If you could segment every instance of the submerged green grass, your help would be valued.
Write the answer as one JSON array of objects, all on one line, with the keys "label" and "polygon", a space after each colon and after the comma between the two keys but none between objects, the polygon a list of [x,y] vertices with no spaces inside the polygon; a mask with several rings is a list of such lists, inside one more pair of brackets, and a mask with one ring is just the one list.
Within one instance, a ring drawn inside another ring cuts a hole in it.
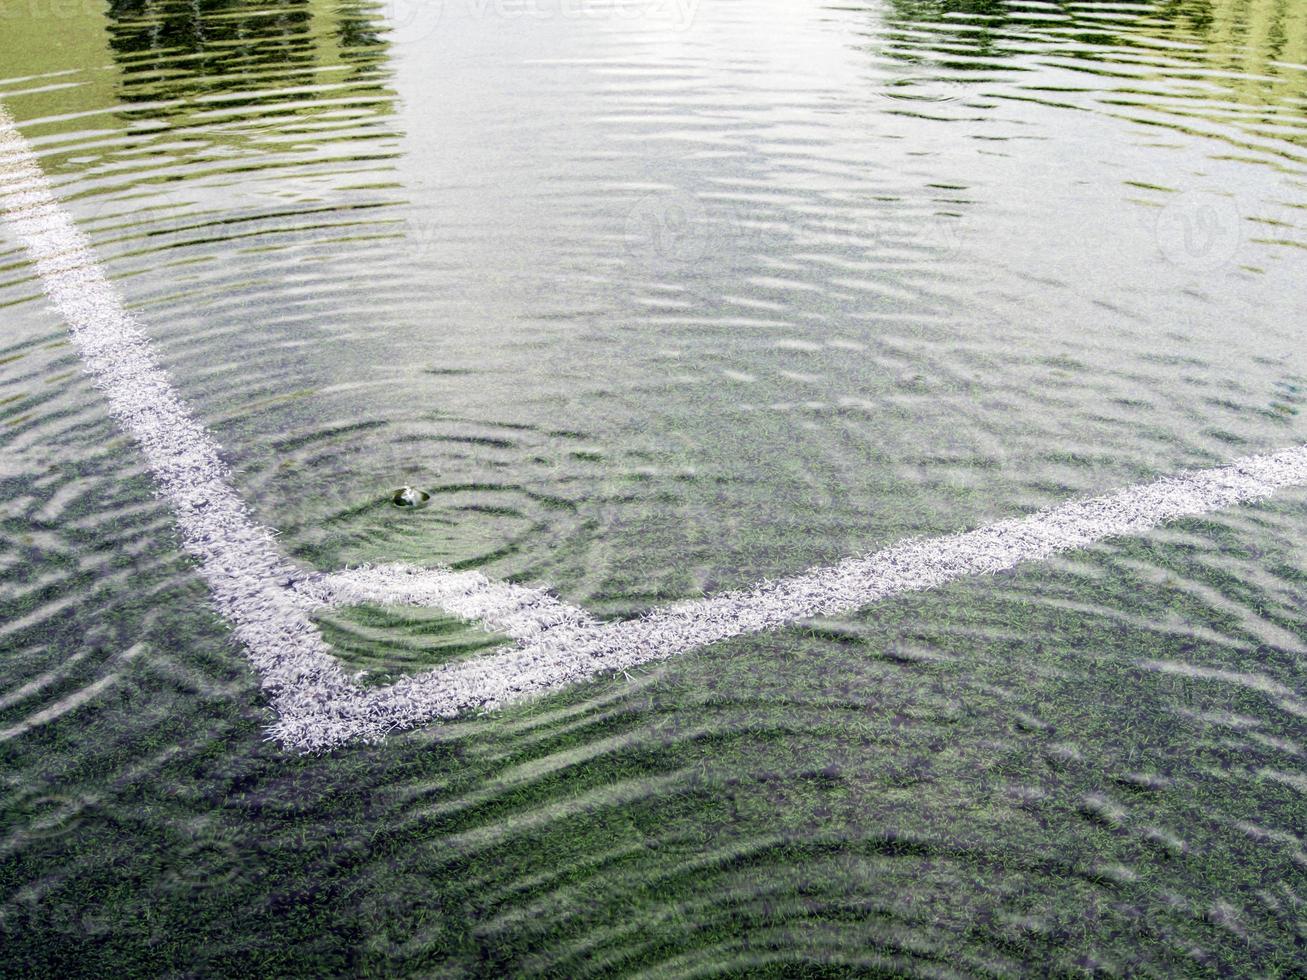
[{"label": "submerged green grass", "polygon": [[[1263,645],[1231,646],[1241,627],[1183,599],[1179,585],[1204,576],[1202,552],[1152,540],[884,604],[862,615],[728,644],[633,677],[597,683],[528,705],[321,757],[290,757],[261,737],[268,718],[255,683],[191,595],[173,594],[158,617],[152,604],[125,602],[96,656],[108,658],[118,638],[145,628],[149,651],[122,668],[122,680],[88,709],[0,746],[9,783],[0,817],[0,920],[3,975],[590,976],[632,973],[788,976],[1013,973],[1229,973],[1291,976],[1299,963],[1300,850],[1255,829],[1299,826],[1305,811],[1283,745],[1296,742],[1299,722],[1255,690],[1142,669],[1143,658],[1293,673],[1285,654]],[[417,657],[458,647],[452,624],[362,607],[342,612],[338,634],[367,654],[367,637],[408,635]],[[1175,578],[1143,588],[1128,569],[1143,557]],[[1132,622],[1104,620],[1100,609],[1130,609]],[[1273,564],[1288,556],[1272,546],[1261,555]]]},{"label": "submerged green grass", "polygon": [[350,670],[360,672],[358,682],[369,686],[390,684],[406,675],[415,673],[513,641],[508,636],[487,630],[478,625],[426,607],[385,607],[367,604],[319,610],[313,617],[335,654]]}]

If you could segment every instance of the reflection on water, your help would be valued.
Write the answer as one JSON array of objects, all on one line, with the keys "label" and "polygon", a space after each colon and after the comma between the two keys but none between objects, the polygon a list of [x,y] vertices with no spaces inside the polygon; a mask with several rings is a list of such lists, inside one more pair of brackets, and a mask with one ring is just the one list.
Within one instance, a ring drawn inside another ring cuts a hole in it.
[{"label": "reflection on water", "polygon": [[1080,108],[1221,140],[1274,164],[1279,159],[1302,165],[1307,134],[1307,8],[1274,0],[1194,0],[1143,6],[1124,2],[1076,3],[890,0],[890,12],[872,44],[886,56],[928,71],[931,76],[912,80],[914,89],[958,80],[993,81],[993,72],[1025,71],[1007,91],[986,92],[986,97],[1030,100],[1058,108]]},{"label": "reflection on water", "polygon": [[151,96],[138,94],[141,87],[166,87],[170,94],[193,96],[216,91],[248,90],[248,79],[270,76],[284,80],[316,62],[311,25],[313,13],[307,0],[295,0],[269,8],[252,3],[226,2],[185,3],[174,0],[113,0],[108,7],[110,46],[123,73],[124,96],[138,101]]},{"label": "reflection on water", "polygon": [[[941,533],[1164,471],[1304,441],[1307,7],[1271,0],[1166,3],[780,2],[393,5],[145,1],[5,8],[0,25],[0,99],[14,114],[183,392],[227,449],[237,485],[291,553],[324,569],[371,560],[440,561],[541,584],[606,616],[777,575],[916,534]],[[1292,973],[1301,945],[1306,520],[1299,495],[774,636],[749,638],[639,674],[327,758],[290,758],[262,741],[266,702],[207,601],[135,454],[107,419],[13,242],[0,237],[0,964],[0,972],[231,975],[743,973]],[[355,608],[323,619],[344,660],[383,679],[491,640],[439,616]],[[400,485],[431,494],[425,508],[393,507]]]}]

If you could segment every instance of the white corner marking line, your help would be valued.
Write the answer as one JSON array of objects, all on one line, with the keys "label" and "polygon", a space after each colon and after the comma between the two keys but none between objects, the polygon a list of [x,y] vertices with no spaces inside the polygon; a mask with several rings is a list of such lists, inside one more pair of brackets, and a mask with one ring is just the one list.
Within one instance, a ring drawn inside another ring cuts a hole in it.
[{"label": "white corner marking line", "polygon": [[[119,425],[136,439],[220,613],[245,647],[278,716],[270,734],[291,749],[319,751],[479,709],[494,708],[615,671],[675,656],[730,638],[780,628],[812,617],[852,611],[882,599],[1036,561],[1110,537],[1137,535],[1168,521],[1264,499],[1281,489],[1307,485],[1307,445],[1244,459],[1226,466],[1180,474],[955,535],[917,540],[744,590],[668,605],[636,620],[604,623],[540,590],[493,581],[478,573],[390,564],[326,574],[302,569],[281,554],[270,531],[256,523],[231,483],[215,441],[191,415],[153,356],[149,342],[104,275],[87,241],[58,203],[36,157],[5,110],[0,106],[0,207],[37,271],[47,297],[67,322],[76,348]],[[313,608],[361,603],[431,605],[509,635],[515,642],[476,659],[458,661],[380,688],[363,688],[349,679],[310,617]]]}]

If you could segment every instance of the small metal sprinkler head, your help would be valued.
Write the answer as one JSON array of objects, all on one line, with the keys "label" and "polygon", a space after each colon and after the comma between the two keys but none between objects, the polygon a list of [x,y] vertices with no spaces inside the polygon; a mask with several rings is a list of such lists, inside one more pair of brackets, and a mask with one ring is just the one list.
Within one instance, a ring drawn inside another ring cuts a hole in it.
[{"label": "small metal sprinkler head", "polygon": [[405,486],[395,491],[392,497],[392,501],[395,506],[403,508],[417,508],[425,506],[430,501],[430,494],[415,488]]}]

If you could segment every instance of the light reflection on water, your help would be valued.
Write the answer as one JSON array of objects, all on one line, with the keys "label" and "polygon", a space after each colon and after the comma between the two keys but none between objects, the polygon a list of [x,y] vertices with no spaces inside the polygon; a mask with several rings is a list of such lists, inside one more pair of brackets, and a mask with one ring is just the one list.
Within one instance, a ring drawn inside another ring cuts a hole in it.
[{"label": "light reflection on water", "polygon": [[[448,563],[553,586],[606,616],[785,573],[914,534],[945,532],[1086,492],[1302,440],[1307,10],[1284,3],[884,3],[858,7],[779,2],[328,4],[322,2],[8,6],[0,23],[0,94],[152,337],[175,381],[228,450],[238,485],[292,553],[325,569],[372,559]],[[112,427],[12,242],[0,237],[0,542],[0,868],[4,960],[43,973],[541,973],[876,972],[1268,972],[1289,969],[1301,940],[1304,525],[1301,495],[776,636],[739,641],[646,673],[326,759],[289,759],[261,741],[265,703],[186,562],[137,456]],[[482,640],[443,621],[359,610],[328,625],[343,654],[360,668],[400,671]],[[390,505],[401,484],[433,494],[420,512]]]}]

